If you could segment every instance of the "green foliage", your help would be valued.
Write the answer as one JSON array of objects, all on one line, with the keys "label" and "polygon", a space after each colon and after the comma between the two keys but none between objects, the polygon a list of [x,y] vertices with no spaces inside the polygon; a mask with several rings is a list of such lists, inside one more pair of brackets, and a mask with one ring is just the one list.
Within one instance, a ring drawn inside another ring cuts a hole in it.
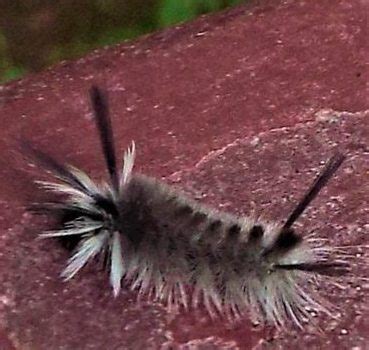
[{"label": "green foliage", "polygon": [[159,24],[163,27],[194,18],[196,15],[196,10],[193,4],[194,0],[183,0],[182,2],[175,0],[163,0],[159,12]]},{"label": "green foliage", "polygon": [[210,12],[218,11],[222,9],[242,2],[242,0],[181,0],[183,1],[175,0],[161,0],[161,4],[159,10],[159,23],[161,27],[172,25],[177,23],[189,20],[198,16],[199,15]]},{"label": "green foliage", "polygon": [[80,56],[97,47],[115,44],[127,39],[131,39],[167,26],[190,20],[202,14],[223,9],[246,1],[247,0],[87,0],[56,2],[42,2],[30,0],[23,0],[15,5],[11,2],[3,4],[0,13],[0,82],[18,78],[30,71],[38,71],[55,62]]},{"label": "green foliage", "polygon": [[3,74],[2,79],[4,82],[7,81],[17,79],[21,77],[27,73],[27,70],[21,67],[11,67],[7,69],[6,69],[4,73]]}]

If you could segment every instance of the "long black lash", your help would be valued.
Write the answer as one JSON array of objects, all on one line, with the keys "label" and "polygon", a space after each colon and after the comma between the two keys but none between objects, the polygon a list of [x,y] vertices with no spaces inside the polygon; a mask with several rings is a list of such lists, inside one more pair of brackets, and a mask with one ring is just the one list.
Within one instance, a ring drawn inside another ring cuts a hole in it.
[{"label": "long black lash", "polygon": [[75,187],[84,193],[91,195],[90,191],[84,185],[65,165],[61,164],[55,159],[46,153],[34,147],[30,141],[23,138],[20,142],[20,146],[23,153],[29,158],[37,161],[41,166],[50,171],[60,178],[67,182],[70,185]]},{"label": "long black lash", "polygon": [[292,212],[283,226],[281,230],[282,231],[288,230],[300,216],[308,206],[311,202],[318,194],[322,188],[326,185],[329,180],[338,169],[346,157],[342,153],[337,153],[330,158],[325,167],[315,180],[309,189]]},{"label": "long black lash", "polygon": [[101,90],[101,89],[93,85],[90,90],[90,96],[93,109],[95,115],[95,119],[100,139],[103,152],[107,167],[114,190],[118,193],[119,185],[119,176],[117,170],[116,160],[116,156],[113,133],[112,128],[108,105],[105,94]]}]

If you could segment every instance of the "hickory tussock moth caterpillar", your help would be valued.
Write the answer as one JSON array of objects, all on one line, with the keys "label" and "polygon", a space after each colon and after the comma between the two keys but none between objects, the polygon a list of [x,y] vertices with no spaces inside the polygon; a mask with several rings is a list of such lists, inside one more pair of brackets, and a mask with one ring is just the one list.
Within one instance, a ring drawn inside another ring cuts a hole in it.
[{"label": "hickory tussock moth caterpillar", "polygon": [[111,183],[96,184],[83,172],[73,167],[62,165],[45,153],[27,144],[27,151],[41,165],[53,173],[58,182],[37,182],[42,188],[56,193],[57,197],[53,202],[43,204],[38,208],[63,215],[63,227],[55,230],[43,232],[40,236],[46,238],[76,239],[78,243],[61,276],[67,281],[77,274],[87,262],[97,256],[102,256],[110,272],[110,282],[115,297],[119,294],[122,282],[128,287],[138,290],[139,294],[162,302],[169,306],[194,307],[201,303],[211,315],[224,314],[238,317],[248,313],[282,327],[289,320],[302,328],[302,321],[309,318],[308,307],[327,313],[326,303],[318,294],[314,286],[320,278],[344,275],[350,271],[349,256],[344,250],[327,246],[324,240],[309,237],[305,239],[291,227],[343,162],[344,156],[340,154],[334,155],[292,212],[284,224],[268,223],[245,217],[238,217],[203,206],[161,182],[149,177],[132,173],[135,156],[135,143],[124,154],[123,168],[119,170],[117,166],[112,130],[106,96],[96,87],[92,87],[90,94],[96,122]]}]

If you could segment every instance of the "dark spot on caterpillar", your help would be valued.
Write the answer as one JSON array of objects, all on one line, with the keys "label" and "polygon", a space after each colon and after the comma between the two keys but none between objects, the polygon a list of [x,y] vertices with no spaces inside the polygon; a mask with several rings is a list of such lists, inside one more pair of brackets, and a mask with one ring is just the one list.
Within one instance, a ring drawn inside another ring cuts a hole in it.
[{"label": "dark spot on caterpillar", "polygon": [[302,241],[302,240],[301,236],[297,235],[295,231],[293,229],[289,228],[288,229],[284,229],[282,230],[274,244],[274,249],[276,249],[287,250],[292,248]]},{"label": "dark spot on caterpillar", "polygon": [[222,225],[222,224],[221,220],[216,220],[212,221],[209,225],[206,230],[211,233],[213,233],[219,229]]},{"label": "dark spot on caterpillar", "polygon": [[191,224],[196,226],[200,224],[206,220],[207,216],[205,213],[197,212],[196,212],[191,219]]},{"label": "dark spot on caterpillar", "polygon": [[120,232],[126,236],[133,244],[137,248],[140,243],[144,237],[146,232],[145,228],[148,230],[152,230],[152,232],[157,232],[157,226],[151,214],[150,208],[145,205],[140,201],[138,201],[129,203],[129,204],[122,207],[121,212],[120,219],[121,217],[120,228],[121,226]]},{"label": "dark spot on caterpillar", "polygon": [[118,209],[113,200],[111,200],[102,196],[95,196],[95,205],[102,209],[113,217],[113,219],[118,219],[119,215]]},{"label": "dark spot on caterpillar", "polygon": [[237,224],[233,224],[228,228],[227,237],[231,239],[233,239],[237,237],[241,231],[241,226]]},{"label": "dark spot on caterpillar", "polygon": [[254,225],[251,229],[249,233],[249,240],[252,241],[256,241],[261,239],[264,233],[264,230],[262,226],[260,225]]},{"label": "dark spot on caterpillar", "polygon": [[174,216],[176,217],[187,216],[193,213],[193,209],[188,205],[184,205],[175,210]]},{"label": "dark spot on caterpillar", "polygon": [[296,233],[293,229],[289,228],[282,228],[277,238],[273,244],[269,247],[265,248],[261,255],[264,256],[264,257],[272,253],[284,253],[288,251],[297,245],[302,241],[302,237],[296,234]]}]

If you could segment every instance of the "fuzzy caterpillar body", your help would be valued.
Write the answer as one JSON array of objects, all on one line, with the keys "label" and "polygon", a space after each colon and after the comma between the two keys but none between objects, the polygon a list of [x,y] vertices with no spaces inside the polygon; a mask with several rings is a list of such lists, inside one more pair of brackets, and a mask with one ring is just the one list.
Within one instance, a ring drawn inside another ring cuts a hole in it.
[{"label": "fuzzy caterpillar body", "polygon": [[96,185],[86,174],[75,168],[62,165],[45,153],[27,145],[27,151],[43,166],[52,172],[59,182],[37,182],[43,187],[60,195],[55,201],[39,206],[44,210],[63,214],[62,228],[42,233],[40,237],[62,237],[68,239],[77,238],[78,244],[61,277],[69,281],[89,260],[101,254],[110,270],[110,282],[116,297],[122,285],[139,291],[139,295],[161,301],[170,307],[196,307],[202,303],[212,316],[224,314],[232,318],[251,313],[252,317],[270,322],[277,326],[284,326],[288,320],[301,327],[304,320],[309,319],[309,308],[329,313],[326,307],[328,303],[320,297],[315,288],[317,282],[324,276],[340,276],[348,272],[350,268],[345,252],[325,245],[323,240],[309,237],[304,239],[292,229],[293,224],[345,159],[339,154],[331,158],[324,169],[284,224],[269,223],[246,217],[239,217],[204,206],[158,180],[132,172],[135,155],[135,144],[125,152],[123,170],[117,170],[112,130],[105,95],[95,86],[91,90],[92,103],[110,177],[111,184]]},{"label": "fuzzy caterpillar body", "polygon": [[[274,267],[279,264],[292,264],[296,262],[316,262],[322,252],[319,247],[314,248],[307,242],[301,242],[294,234],[285,241],[279,239],[279,226],[273,223],[259,222],[247,217],[238,217],[201,205],[160,182],[143,175],[134,175],[126,186],[122,200],[123,230],[137,248],[128,254],[126,276],[128,284],[139,289],[141,293],[151,295],[156,299],[162,300],[168,305],[188,307],[190,299],[194,307],[203,302],[211,315],[218,313],[225,313],[237,317],[254,307],[255,316],[260,313],[276,323],[283,324],[284,318],[300,318],[306,311],[298,305],[295,299],[308,303],[309,298],[300,285],[300,275]],[[270,306],[264,303],[263,289],[276,300],[270,299]],[[188,285],[193,286],[193,295],[189,298],[185,290]],[[287,247],[292,242],[293,247]]]}]

